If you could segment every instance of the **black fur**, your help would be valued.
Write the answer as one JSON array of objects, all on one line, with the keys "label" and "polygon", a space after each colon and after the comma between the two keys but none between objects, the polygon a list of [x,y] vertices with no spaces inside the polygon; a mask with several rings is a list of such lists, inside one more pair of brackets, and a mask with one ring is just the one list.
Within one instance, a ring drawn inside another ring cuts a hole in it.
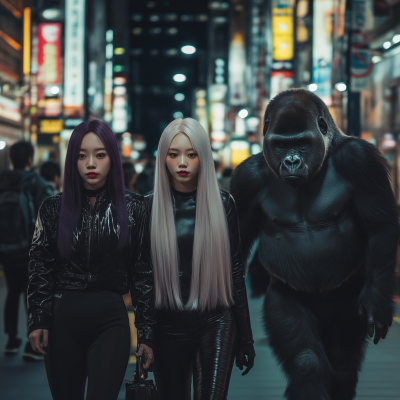
[{"label": "black fur", "polygon": [[380,331],[391,324],[393,312],[394,271],[399,230],[396,202],[391,189],[386,161],[374,146],[360,139],[345,136],[338,130],[325,104],[316,95],[304,90],[293,90],[282,93],[270,102],[265,114],[264,152],[253,156],[238,166],[232,177],[231,190],[238,208],[244,255],[248,255],[255,239],[259,237],[259,260],[271,277],[264,307],[265,324],[271,345],[288,378],[286,397],[291,400],[350,400],[354,398],[359,371],[363,360],[368,329],[367,320],[376,330],[375,340],[385,335]]}]

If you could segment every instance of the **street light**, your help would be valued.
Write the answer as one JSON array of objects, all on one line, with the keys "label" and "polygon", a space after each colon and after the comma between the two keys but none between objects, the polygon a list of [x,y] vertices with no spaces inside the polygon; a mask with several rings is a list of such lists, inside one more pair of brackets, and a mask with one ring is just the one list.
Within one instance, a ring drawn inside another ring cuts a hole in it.
[{"label": "street light", "polygon": [[186,54],[194,54],[196,52],[196,48],[194,46],[188,45],[184,45],[186,46],[181,47],[181,51]]},{"label": "street light", "polygon": [[389,41],[385,41],[383,45],[384,49],[389,49],[391,46],[391,42]]},{"label": "street light", "polygon": [[58,94],[60,90],[60,88],[56,86],[53,86],[51,89],[51,93],[54,94]]},{"label": "street light", "polygon": [[308,90],[313,92],[317,90],[318,87],[317,84],[313,83],[309,85],[308,86]]},{"label": "street light", "polygon": [[247,117],[248,115],[248,111],[245,109],[243,109],[238,112],[238,116],[243,119]]},{"label": "street light", "polygon": [[176,101],[183,101],[185,99],[185,95],[181,93],[176,93],[174,97]]},{"label": "street light", "polygon": [[44,19],[51,20],[56,20],[59,18],[60,18],[61,13],[59,9],[47,9],[43,11],[42,15]]},{"label": "street light", "polygon": [[174,113],[173,116],[175,119],[182,118],[183,118],[183,113],[179,111],[178,111]]},{"label": "street light", "polygon": [[375,64],[377,63],[381,61],[382,61],[382,57],[378,55],[374,55],[371,60],[373,61],[371,62]]},{"label": "street light", "polygon": [[335,86],[338,91],[341,92],[345,91],[347,88],[346,84],[342,82],[338,83]]},{"label": "street light", "polygon": [[396,43],[400,42],[400,34],[398,34],[394,36],[392,40],[394,42],[392,43]]},{"label": "street light", "polygon": [[0,150],[4,149],[6,146],[6,142],[4,141],[0,141]]},{"label": "street light", "polygon": [[173,76],[173,80],[176,82],[182,82],[186,81],[186,76],[183,74],[176,74]]}]

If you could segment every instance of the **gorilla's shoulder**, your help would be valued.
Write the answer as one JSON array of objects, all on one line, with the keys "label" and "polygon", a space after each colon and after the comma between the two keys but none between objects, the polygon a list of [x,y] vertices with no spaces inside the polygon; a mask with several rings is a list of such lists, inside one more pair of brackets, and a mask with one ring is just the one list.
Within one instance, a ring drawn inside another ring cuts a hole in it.
[{"label": "gorilla's shoulder", "polygon": [[341,174],[347,177],[352,177],[358,179],[361,177],[369,178],[387,176],[389,172],[389,168],[387,160],[385,159],[376,146],[362,139],[354,137],[344,136],[336,148],[332,155],[333,161],[336,168]]},{"label": "gorilla's shoulder", "polygon": [[263,153],[261,152],[250,157],[240,164],[233,172],[231,180],[230,191],[234,198],[237,204],[245,201],[250,201],[254,198],[261,188],[265,187],[268,183],[268,181],[272,173],[265,160]]}]

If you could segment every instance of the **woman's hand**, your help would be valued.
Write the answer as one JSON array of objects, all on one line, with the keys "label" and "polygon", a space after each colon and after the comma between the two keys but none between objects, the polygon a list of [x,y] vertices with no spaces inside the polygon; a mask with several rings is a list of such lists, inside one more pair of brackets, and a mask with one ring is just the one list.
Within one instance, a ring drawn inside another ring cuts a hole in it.
[{"label": "woman's hand", "polygon": [[[245,365],[246,369],[242,374],[242,376],[246,375],[252,368],[254,365],[255,352],[254,347],[252,341],[250,342],[239,341],[237,348],[236,357],[236,366],[241,370],[243,370],[243,365],[244,367]],[[247,360],[246,358],[247,355]]]},{"label": "woman's hand", "polygon": [[43,337],[43,347],[47,347],[49,343],[48,339],[49,333],[49,331],[45,329],[38,329],[30,333],[29,338],[33,351],[40,353],[45,355],[46,353],[43,349],[40,343],[40,339],[42,335]]},{"label": "woman's hand", "polygon": [[153,349],[148,346],[144,344],[140,344],[138,350],[135,354],[137,357],[141,356],[143,360],[143,369],[148,370],[150,366],[154,361],[154,358]]}]

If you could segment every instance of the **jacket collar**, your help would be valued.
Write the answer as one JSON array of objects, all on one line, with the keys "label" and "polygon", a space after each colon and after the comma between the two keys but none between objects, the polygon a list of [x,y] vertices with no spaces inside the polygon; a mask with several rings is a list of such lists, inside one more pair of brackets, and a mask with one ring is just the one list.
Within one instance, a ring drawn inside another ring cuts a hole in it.
[{"label": "jacket collar", "polygon": [[[107,201],[111,200],[111,198],[107,189],[107,184],[105,184],[102,188],[95,190],[91,190],[87,189],[82,186],[83,201],[84,207],[92,211],[93,212],[96,210],[103,204]],[[91,210],[90,203],[90,197],[96,197],[95,205],[94,206],[93,210]]]}]

